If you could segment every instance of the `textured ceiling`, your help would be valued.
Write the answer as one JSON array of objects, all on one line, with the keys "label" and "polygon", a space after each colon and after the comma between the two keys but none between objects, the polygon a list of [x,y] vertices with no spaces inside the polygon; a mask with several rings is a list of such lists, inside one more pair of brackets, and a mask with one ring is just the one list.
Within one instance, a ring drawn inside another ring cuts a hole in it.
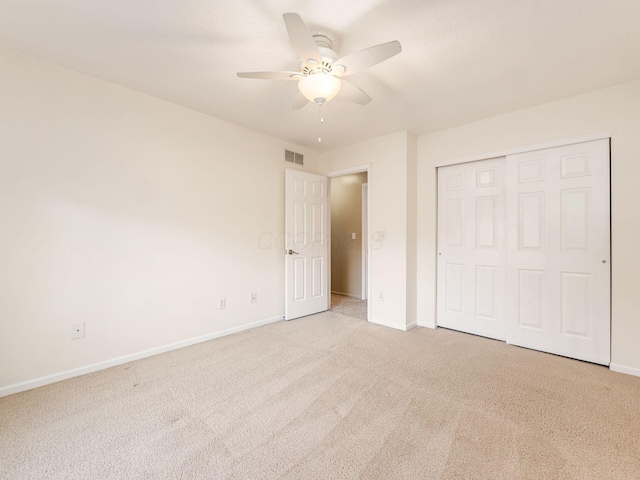
[{"label": "textured ceiling", "polygon": [[[318,151],[325,151],[404,129],[421,134],[640,78],[640,0],[365,0],[282,1],[270,0],[0,0],[0,44],[5,46]],[[349,78],[374,98],[366,107],[337,98],[326,104],[322,144],[317,144],[318,110],[314,104],[297,111],[290,109],[298,90],[295,82],[237,79],[236,71],[296,70],[298,62],[282,19],[282,12],[298,12],[312,31],[331,35],[337,55],[344,55],[380,43],[398,39],[404,48],[402,54]]]}]

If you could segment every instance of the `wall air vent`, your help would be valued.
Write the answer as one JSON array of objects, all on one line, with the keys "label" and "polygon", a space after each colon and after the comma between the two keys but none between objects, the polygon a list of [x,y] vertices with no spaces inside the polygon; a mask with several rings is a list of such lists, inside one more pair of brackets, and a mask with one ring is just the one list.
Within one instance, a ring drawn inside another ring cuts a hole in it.
[{"label": "wall air vent", "polygon": [[303,160],[303,155],[289,150],[285,150],[285,161],[288,162],[300,165],[304,165]]}]

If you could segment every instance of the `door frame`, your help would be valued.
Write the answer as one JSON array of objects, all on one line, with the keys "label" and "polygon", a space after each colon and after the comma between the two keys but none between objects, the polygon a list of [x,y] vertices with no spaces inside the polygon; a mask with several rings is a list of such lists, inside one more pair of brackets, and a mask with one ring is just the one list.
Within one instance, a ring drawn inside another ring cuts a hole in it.
[{"label": "door frame", "polygon": [[521,147],[516,147],[494,152],[449,160],[441,160],[435,162],[436,171],[439,167],[490,159],[512,155],[557,147],[565,146],[597,140],[607,139],[611,140],[612,136],[611,132],[600,132],[595,134],[572,137],[544,143],[532,144]]},{"label": "door frame", "polygon": [[369,263],[367,257],[369,250],[368,234],[369,220],[369,214],[368,210],[369,204],[368,191],[368,183],[361,184],[362,192],[362,205],[366,207],[361,209],[362,211],[362,230],[361,235],[364,246],[362,253],[362,281],[361,279],[362,290],[361,294],[362,300],[368,300],[368,283],[369,285],[368,276]]},{"label": "door frame", "polygon": [[[356,166],[324,173],[329,179],[356,173],[367,172],[367,215],[368,219],[367,226],[367,245],[371,245],[372,233],[371,220],[372,216],[371,193],[372,168],[371,163]],[[328,292],[331,292],[331,258],[332,254],[331,247],[331,182],[328,182],[328,200],[329,204],[328,213],[328,223],[327,227],[328,235],[328,269],[327,276]],[[372,286],[372,270],[371,266],[372,260],[372,255],[371,248],[368,248],[366,257],[367,267],[367,301],[367,321],[371,322],[372,312],[371,304]]]}]

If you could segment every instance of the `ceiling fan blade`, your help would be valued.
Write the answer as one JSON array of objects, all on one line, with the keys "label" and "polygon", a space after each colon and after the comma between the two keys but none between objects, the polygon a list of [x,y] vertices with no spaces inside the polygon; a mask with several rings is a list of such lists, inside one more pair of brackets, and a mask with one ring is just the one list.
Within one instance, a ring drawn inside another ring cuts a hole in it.
[{"label": "ceiling fan blade", "polygon": [[[341,76],[345,76],[360,72],[365,69],[382,62],[400,53],[402,49],[401,44],[397,41],[392,41],[387,43],[382,44],[365,49],[356,53],[345,56],[333,63],[332,67],[335,75]],[[335,68],[339,65],[344,67],[344,73],[339,74],[339,70]]]},{"label": "ceiling fan blade", "polygon": [[294,109],[301,109],[310,102],[309,101],[302,93],[298,93],[298,95],[295,100],[292,107]]},{"label": "ceiling fan blade", "polygon": [[289,34],[291,42],[300,60],[305,64],[311,59],[319,64],[323,61],[320,52],[315,42],[311,33],[300,16],[296,13],[285,13],[283,16],[287,30]]},{"label": "ceiling fan blade", "polygon": [[264,72],[238,72],[237,76],[241,78],[261,79],[284,80],[299,80],[302,76],[299,72],[277,71],[268,71]]},{"label": "ceiling fan blade", "polygon": [[371,101],[371,97],[367,94],[361,89],[352,83],[345,79],[341,79],[342,85],[340,90],[338,96],[345,99],[361,105],[366,105]]}]

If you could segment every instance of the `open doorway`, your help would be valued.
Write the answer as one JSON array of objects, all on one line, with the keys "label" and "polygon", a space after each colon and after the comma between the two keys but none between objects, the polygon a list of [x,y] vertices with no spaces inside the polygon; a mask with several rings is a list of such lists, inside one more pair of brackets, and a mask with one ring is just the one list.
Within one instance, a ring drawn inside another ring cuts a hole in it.
[{"label": "open doorway", "polygon": [[363,320],[368,320],[368,283],[369,257],[368,252],[369,210],[368,171],[363,171],[330,177],[331,267],[331,311]]}]

